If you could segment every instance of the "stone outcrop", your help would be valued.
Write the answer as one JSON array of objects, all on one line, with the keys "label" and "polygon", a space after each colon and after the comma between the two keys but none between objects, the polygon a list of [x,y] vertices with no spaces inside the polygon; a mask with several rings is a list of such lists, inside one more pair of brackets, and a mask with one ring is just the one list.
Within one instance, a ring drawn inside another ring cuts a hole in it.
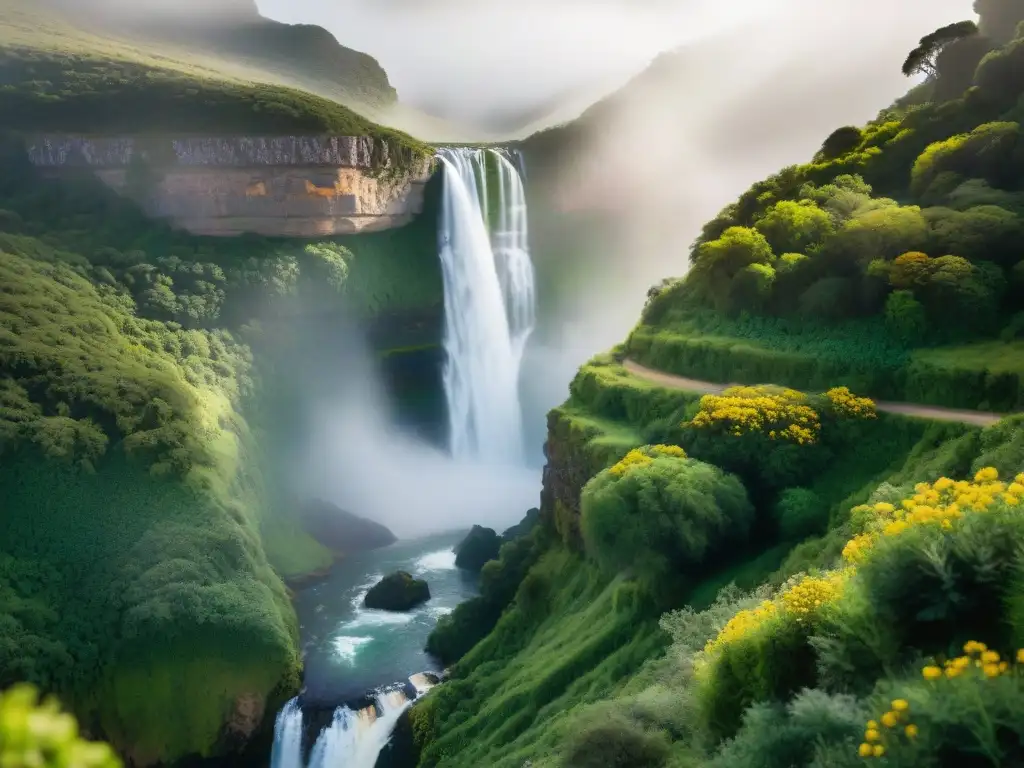
[{"label": "stone outcrop", "polygon": [[244,137],[220,138],[31,136],[25,145],[31,163],[45,173],[59,177],[89,171],[115,191],[136,201],[148,215],[169,220],[173,225],[201,235],[236,235],[248,232],[262,235],[310,238],[381,230],[403,225],[422,210],[425,185],[432,171],[432,160],[390,148],[385,142],[367,137]]},{"label": "stone outcrop", "polygon": [[416,579],[406,571],[397,571],[386,576],[370,589],[363,600],[366,608],[398,612],[408,611],[429,600],[431,596],[427,582],[423,580]]}]

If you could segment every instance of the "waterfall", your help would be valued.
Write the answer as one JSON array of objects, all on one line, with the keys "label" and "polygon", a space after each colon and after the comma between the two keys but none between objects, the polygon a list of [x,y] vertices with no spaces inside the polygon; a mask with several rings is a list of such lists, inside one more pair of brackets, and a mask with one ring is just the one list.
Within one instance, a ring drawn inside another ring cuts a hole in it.
[{"label": "waterfall", "polygon": [[303,768],[302,757],[302,747],[303,715],[296,697],[287,702],[278,714],[275,723],[275,732],[271,758],[271,768]]},{"label": "waterfall", "polygon": [[[381,751],[388,745],[393,730],[400,716],[412,703],[402,687],[398,688],[379,689],[374,698],[374,704],[357,710],[342,706],[335,709],[331,724],[320,732],[309,755],[308,768],[373,768]],[[302,755],[303,716],[297,699],[292,699],[282,708],[276,719],[270,768],[306,768]],[[417,699],[436,685],[437,676],[420,673],[408,678]]]},{"label": "waterfall", "polygon": [[392,691],[378,695],[375,706],[356,711],[343,707],[336,709],[331,725],[323,731],[314,746],[308,768],[373,768],[381,751],[388,744],[393,729],[400,715],[411,704],[402,691]]},{"label": "waterfall", "polygon": [[[533,326],[535,306],[533,266],[529,256],[526,202],[520,170],[501,151],[447,147],[437,154],[444,168],[443,194],[439,241],[439,254],[443,272],[446,325],[444,342],[447,360],[443,377],[449,412],[450,443],[452,456],[496,463],[520,463],[524,457],[518,375],[525,345]],[[497,179],[496,200],[489,192],[488,173],[492,168]]]}]

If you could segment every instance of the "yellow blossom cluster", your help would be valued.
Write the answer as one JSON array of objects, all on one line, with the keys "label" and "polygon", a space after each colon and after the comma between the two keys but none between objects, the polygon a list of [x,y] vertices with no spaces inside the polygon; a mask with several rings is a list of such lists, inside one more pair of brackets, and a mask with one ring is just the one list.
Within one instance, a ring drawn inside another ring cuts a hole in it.
[{"label": "yellow blossom cluster", "polygon": [[794,579],[772,600],[766,600],[754,608],[740,611],[731,618],[715,637],[707,642],[704,649],[706,658],[712,656],[724,646],[737,642],[761,628],[773,618],[790,617],[801,623],[817,614],[821,607],[837,599],[852,570],[826,572],[823,576],[804,576]]},{"label": "yellow blossom cluster", "polygon": [[770,387],[750,387],[743,386],[726,389],[721,395],[707,395],[701,398],[700,409],[693,419],[683,425],[699,428],[718,428],[736,437],[753,432],[767,434],[770,439],[790,441],[799,444],[810,444],[816,441],[820,432],[820,421],[818,413],[808,404],[806,395],[791,389],[778,389]]},{"label": "yellow blossom cluster", "polygon": [[805,577],[781,593],[779,599],[785,609],[800,621],[807,617],[815,615],[822,606],[837,599],[841,593],[844,583],[850,575],[850,571],[832,571],[821,577]]},{"label": "yellow blossom cluster", "polygon": [[916,738],[919,732],[918,726],[910,722],[909,703],[904,699],[895,699],[890,704],[890,709],[881,716],[878,721],[872,719],[867,723],[863,740],[858,749],[858,755],[863,758],[880,758],[886,754],[885,742],[898,738],[900,734],[910,740]]},{"label": "yellow blossom cluster", "polygon": [[618,462],[609,469],[610,473],[617,477],[621,477],[635,467],[645,466],[653,462],[654,458],[662,456],[681,458],[686,458],[686,453],[681,447],[673,445],[655,445],[632,449]]},{"label": "yellow blossom cluster", "polygon": [[872,419],[877,417],[875,402],[869,398],[856,396],[846,387],[836,387],[825,392],[824,396],[830,403],[834,412],[840,417],[853,418]]},{"label": "yellow blossom cluster", "polygon": [[[983,643],[976,641],[968,641],[964,646],[964,655],[946,660],[943,666],[931,665],[922,668],[922,675],[926,680],[933,681],[945,678],[950,679],[973,673],[979,673],[988,679],[995,678],[1010,672],[1010,663],[1002,659],[999,653],[990,649]],[[1018,664],[1024,664],[1024,649],[1019,649],[1016,654],[1016,660]]]},{"label": "yellow blossom cluster", "polygon": [[1017,475],[1011,483],[1000,481],[996,468],[988,467],[978,471],[972,481],[955,481],[944,476],[933,483],[920,483],[915,486],[914,495],[902,501],[899,507],[885,502],[854,508],[853,513],[868,513],[871,518],[867,531],[851,539],[843,549],[843,557],[848,562],[857,563],[862,561],[880,537],[897,535],[915,526],[936,525],[946,530],[952,530],[965,514],[983,513],[1000,504],[1012,507],[1020,506],[1024,498],[1024,473]]}]

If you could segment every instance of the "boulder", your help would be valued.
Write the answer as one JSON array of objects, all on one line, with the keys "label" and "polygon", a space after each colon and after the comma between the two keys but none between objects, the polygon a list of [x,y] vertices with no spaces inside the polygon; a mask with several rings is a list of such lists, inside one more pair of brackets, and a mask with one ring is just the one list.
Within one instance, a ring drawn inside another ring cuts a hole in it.
[{"label": "boulder", "polygon": [[516,525],[509,528],[503,532],[501,537],[503,541],[510,541],[528,535],[538,523],[540,519],[540,511],[537,507],[528,510],[525,517]]},{"label": "boulder", "polygon": [[407,611],[429,600],[431,596],[427,582],[422,580],[416,579],[406,571],[398,571],[386,576],[369,590],[363,602],[366,608],[393,611]]},{"label": "boulder", "polygon": [[351,554],[383,548],[397,541],[397,537],[385,526],[342,509],[327,501],[316,499],[305,502],[301,511],[303,524],[308,533],[327,548],[338,554]]},{"label": "boulder", "polygon": [[485,563],[493,559],[497,559],[502,541],[496,532],[492,529],[474,525],[468,535],[455,547],[456,557],[455,563],[457,568],[478,572],[482,569]]}]

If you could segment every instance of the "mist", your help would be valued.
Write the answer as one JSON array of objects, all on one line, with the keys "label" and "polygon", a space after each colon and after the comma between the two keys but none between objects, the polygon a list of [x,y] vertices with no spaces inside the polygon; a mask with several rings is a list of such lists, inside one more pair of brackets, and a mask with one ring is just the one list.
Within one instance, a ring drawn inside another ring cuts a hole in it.
[{"label": "mist", "polygon": [[290,473],[296,495],[327,500],[350,512],[382,523],[400,538],[411,538],[436,532],[456,530],[479,524],[501,531],[519,522],[530,508],[539,506],[540,466],[487,464],[453,460],[445,448],[428,443],[397,423],[366,344],[353,327],[336,329],[328,353],[337,363],[333,380],[308,389],[303,402],[311,428],[305,448],[298,456]]},{"label": "mist", "polygon": [[[585,253],[587,268],[575,271],[546,343],[530,350],[526,377],[533,413],[541,413],[565,399],[567,385],[579,364],[624,340],[639,317],[649,287],[670,276],[682,276],[687,271],[690,246],[704,224],[753,183],[791,164],[809,161],[831,130],[846,124],[864,124],[913,85],[901,73],[901,63],[920,37],[941,25],[973,16],[971,0],[934,0],[930,3],[886,2],[879,0],[784,0],[773,5],[771,17],[737,21],[731,28],[718,30],[667,55],[618,96],[565,166],[531,168],[531,179],[545,187],[551,204],[566,213],[596,212],[611,233],[601,258]],[[572,259],[573,253],[543,256]]]}]

